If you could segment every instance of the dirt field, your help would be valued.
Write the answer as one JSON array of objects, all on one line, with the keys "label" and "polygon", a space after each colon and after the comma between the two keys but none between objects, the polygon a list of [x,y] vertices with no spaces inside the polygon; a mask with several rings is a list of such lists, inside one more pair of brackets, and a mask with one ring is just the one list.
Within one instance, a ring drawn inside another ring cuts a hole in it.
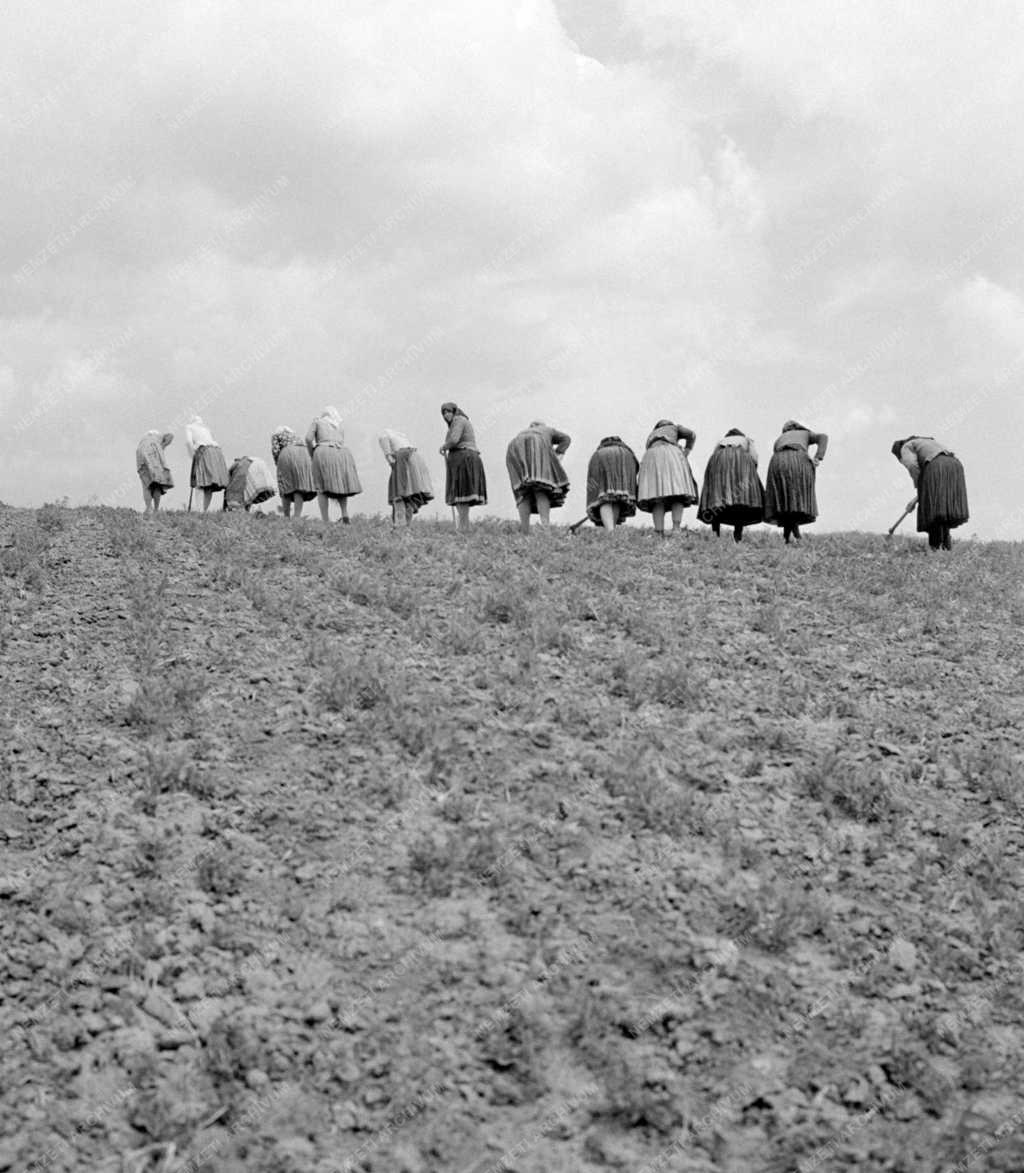
[{"label": "dirt field", "polygon": [[659,544],[649,531],[517,534],[508,524],[479,524],[468,541],[432,522],[404,535],[369,519],[345,528],[251,516],[169,513],[149,522],[129,510],[0,509],[0,964],[2,968],[0,1170],[447,1173],[910,1171],[1024,1170],[1023,546],[960,543],[950,556],[929,556],[918,538],[810,536],[791,550],[773,532],[717,541],[701,528]]}]

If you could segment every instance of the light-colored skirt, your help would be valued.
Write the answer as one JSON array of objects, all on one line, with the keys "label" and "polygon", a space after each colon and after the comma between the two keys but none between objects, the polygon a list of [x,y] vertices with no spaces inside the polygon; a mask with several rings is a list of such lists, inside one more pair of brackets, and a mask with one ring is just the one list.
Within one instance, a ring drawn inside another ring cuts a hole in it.
[{"label": "light-colored skirt", "polygon": [[764,513],[764,490],[757,472],[756,463],[747,451],[736,445],[715,448],[706,466],[697,516],[703,523],[747,526],[762,522]]},{"label": "light-colored skirt", "polygon": [[651,512],[655,503],[671,504],[680,502],[687,506],[694,504],[698,501],[698,488],[685,454],[679,445],[656,440],[646,451],[639,467],[637,501],[638,507],[646,512]]},{"label": "light-colored skirt", "polygon": [[158,441],[141,444],[137,451],[137,469],[143,488],[164,492],[173,487],[173,477],[163,458],[163,449]]},{"label": "light-colored skirt", "polygon": [[404,448],[395,453],[395,461],[391,468],[388,484],[388,504],[402,501],[415,512],[432,499],[434,495],[429,471],[423,458],[415,448]]},{"label": "light-colored skirt", "polygon": [[769,465],[766,483],[764,521],[778,526],[810,524],[818,515],[815,487],[816,468],[805,450],[791,448],[774,452]]},{"label": "light-colored skirt", "polygon": [[456,449],[449,451],[446,463],[446,492],[445,499],[447,505],[487,505],[486,478],[482,460],[478,452],[470,449]]},{"label": "light-colored skirt", "polygon": [[604,444],[595,451],[588,464],[587,483],[587,516],[596,524],[600,524],[600,507],[604,504],[619,504],[617,525],[636,514],[638,463],[633,451],[624,444]]},{"label": "light-colored skirt", "polygon": [[960,460],[949,454],[940,454],[928,462],[921,474],[918,487],[917,531],[926,532],[938,525],[954,528],[970,520],[964,471]]},{"label": "light-colored skirt", "polygon": [[537,512],[534,494],[541,491],[548,497],[552,508],[562,507],[569,490],[568,478],[552,446],[537,432],[525,431],[514,438],[507,448],[506,464],[517,505],[529,499],[531,504],[531,512]]},{"label": "light-colored skirt", "polygon": [[204,445],[196,449],[193,456],[190,481],[191,487],[218,491],[226,488],[229,481],[228,468],[221,448],[217,445]]},{"label": "light-colored skirt", "polygon": [[334,498],[342,498],[360,494],[362,489],[355,463],[351,453],[347,447],[321,443],[315,448],[312,459],[313,482],[316,490]]},{"label": "light-colored skirt", "polygon": [[282,499],[290,499],[296,494],[300,494],[304,501],[313,499],[316,495],[316,488],[314,484],[312,460],[305,445],[301,443],[291,443],[282,449],[278,455],[276,468],[279,493]]}]

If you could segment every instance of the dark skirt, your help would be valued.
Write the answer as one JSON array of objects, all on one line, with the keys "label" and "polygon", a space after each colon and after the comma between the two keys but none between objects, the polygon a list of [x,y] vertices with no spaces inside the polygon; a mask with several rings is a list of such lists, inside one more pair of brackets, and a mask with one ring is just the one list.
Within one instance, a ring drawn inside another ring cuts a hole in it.
[{"label": "dark skirt", "polygon": [[783,449],[774,453],[769,465],[766,483],[764,521],[778,526],[810,524],[818,515],[815,487],[816,468],[808,454],[803,449]]},{"label": "dark skirt", "polygon": [[929,461],[920,475],[918,487],[917,531],[926,532],[939,525],[954,529],[969,520],[968,502],[964,472],[961,462],[951,454],[940,454]]},{"label": "dark skirt", "polygon": [[227,465],[221,448],[217,445],[204,445],[197,448],[193,456],[190,481],[191,487],[218,491],[226,488],[229,481]]},{"label": "dark skirt", "polygon": [[446,489],[445,500],[447,505],[487,505],[486,479],[482,460],[478,452],[468,449],[449,450],[446,465]]},{"label": "dark skirt", "polygon": [[757,465],[749,453],[738,445],[715,448],[706,466],[698,510],[698,519],[707,524],[720,524],[745,526],[760,523],[764,516],[764,490],[757,472]]},{"label": "dark skirt", "polygon": [[250,463],[250,458],[244,457],[235,461],[231,467],[225,492],[223,509],[230,511],[247,509],[245,494],[247,475]]},{"label": "dark skirt", "polygon": [[389,505],[401,500],[415,512],[433,499],[432,484],[427,466],[422,456],[413,448],[406,448],[398,451],[395,455],[395,461],[391,468],[388,484],[388,499]]},{"label": "dark skirt", "polygon": [[562,507],[569,490],[568,478],[550,443],[539,432],[525,431],[514,438],[507,448],[506,464],[517,505],[529,499],[532,513],[537,512],[534,494],[540,491],[548,497],[552,508]]},{"label": "dark skirt", "polygon": [[313,499],[316,495],[316,488],[314,483],[312,462],[308,450],[304,444],[293,443],[286,446],[279,453],[276,466],[278,486],[278,491],[282,499],[290,499],[296,494],[300,494],[304,502]]},{"label": "dark skirt", "polygon": [[338,499],[356,495],[363,492],[353,456],[347,447],[321,443],[315,448],[312,459],[313,482],[315,489],[329,497]]},{"label": "dark skirt", "polygon": [[600,506],[611,503],[619,505],[617,525],[636,514],[638,462],[632,450],[624,444],[607,444],[598,448],[590,459],[587,475],[587,516],[596,524],[600,524]]}]

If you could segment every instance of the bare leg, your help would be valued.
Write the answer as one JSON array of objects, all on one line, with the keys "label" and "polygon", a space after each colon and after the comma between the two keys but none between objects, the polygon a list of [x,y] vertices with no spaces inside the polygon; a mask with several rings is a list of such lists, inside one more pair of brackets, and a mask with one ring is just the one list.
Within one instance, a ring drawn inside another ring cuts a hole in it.
[{"label": "bare leg", "polygon": [[214,490],[210,488],[203,488],[203,511],[206,512],[209,510],[213,498]]},{"label": "bare leg", "polygon": [[144,512],[148,513],[152,511],[152,496],[150,488],[147,484],[142,486],[142,491],[144,502]]},{"label": "bare leg", "polygon": [[534,495],[540,524],[547,527],[550,523],[550,510],[551,506],[549,497],[546,493],[538,491]]},{"label": "bare leg", "polygon": [[618,509],[616,503],[608,502],[600,505],[599,511],[602,527],[609,532],[613,532],[616,526]]},{"label": "bare leg", "polygon": [[664,529],[666,509],[664,502],[659,501],[652,504],[652,518],[655,531],[660,535],[664,537]]},{"label": "bare leg", "polygon": [[411,526],[415,514],[415,510],[411,504],[407,501],[403,501],[401,504],[404,515],[404,524],[407,529]]},{"label": "bare leg", "polygon": [[293,514],[296,519],[301,518],[305,501],[301,493],[295,493],[292,498],[293,508]]},{"label": "bare leg", "polygon": [[680,502],[673,502],[671,506],[672,526],[674,531],[681,530],[684,509],[684,505]]},{"label": "bare leg", "polygon": [[288,519],[291,515],[292,505],[292,497],[286,495],[282,495],[281,502],[281,511],[284,517]]},{"label": "bare leg", "polygon": [[318,492],[318,503],[322,521],[326,524],[329,520],[329,499],[326,493],[322,492]]},{"label": "bare leg", "polygon": [[151,491],[153,506],[153,512],[159,511],[161,501],[163,493],[159,487],[153,487]]},{"label": "bare leg", "polygon": [[457,514],[457,531],[467,532],[470,524],[469,517],[470,506],[467,504],[460,504],[456,506]]},{"label": "bare leg", "polygon": [[532,502],[530,497],[528,497],[519,502],[517,506],[520,520],[520,530],[523,534],[529,532],[532,507]]}]

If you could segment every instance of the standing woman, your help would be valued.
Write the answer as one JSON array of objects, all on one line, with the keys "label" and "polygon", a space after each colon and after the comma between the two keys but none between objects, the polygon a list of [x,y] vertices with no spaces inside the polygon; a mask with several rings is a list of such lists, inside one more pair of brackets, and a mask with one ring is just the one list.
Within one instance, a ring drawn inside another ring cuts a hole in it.
[{"label": "standing woman", "polygon": [[155,429],[150,429],[143,437],[137,447],[136,457],[137,469],[142,486],[146,514],[158,511],[162,495],[173,486],[173,478],[164,458],[164,450],[173,440],[173,433],[161,433]]},{"label": "standing woman", "polygon": [[964,471],[961,463],[954,453],[931,437],[911,436],[893,443],[891,451],[908,470],[917,491],[917,498],[908,504],[908,510],[917,504],[917,531],[928,533],[930,548],[951,550],[950,530],[970,520]]},{"label": "standing woman", "polygon": [[276,467],[279,494],[282,502],[282,510],[285,517],[291,517],[294,504],[294,517],[298,520],[302,515],[304,503],[316,497],[311,456],[305,444],[292,429],[286,426],[279,426],[271,435],[271,451]]},{"label": "standing woman", "polygon": [[378,440],[390,469],[388,485],[388,500],[392,508],[392,525],[402,524],[409,527],[416,512],[434,497],[429,471],[423,458],[404,435],[392,429],[386,429],[379,435]]},{"label": "standing woman", "polygon": [[[815,486],[817,468],[823,459],[828,445],[828,436],[823,433],[815,433],[793,419],[783,424],[782,433],[776,441],[767,473],[764,521],[781,527],[787,545],[792,539],[801,540],[800,525],[812,523],[818,515]],[[815,454],[812,458],[808,447],[815,445]]]},{"label": "standing woman", "polygon": [[721,524],[733,525],[734,541],[741,542],[744,527],[760,523],[764,515],[764,490],[757,471],[758,455],[753,441],[740,430],[732,427],[713,451],[706,468],[698,508],[698,520],[711,525],[714,535],[719,536]]},{"label": "standing woman", "polygon": [[191,488],[200,488],[203,492],[203,512],[209,511],[214,492],[225,490],[229,482],[228,468],[221,449],[199,415],[193,415],[186,429],[186,447],[192,460],[190,482]]},{"label": "standing woman", "polygon": [[446,457],[446,504],[453,506],[457,509],[457,529],[464,532],[469,526],[469,510],[472,506],[488,504],[485,473],[476,443],[474,429],[467,416],[455,403],[447,402],[442,405],[441,414],[449,429],[440,450],[441,455]]},{"label": "standing woman", "polygon": [[[637,502],[640,509],[651,513],[655,531],[663,538],[666,512],[670,510],[674,531],[680,531],[684,508],[698,501],[698,489],[687,459],[696,441],[696,434],[690,429],[663,419],[658,421],[646,442],[646,450],[639,468]],[[680,450],[679,439],[685,440],[685,447]]]},{"label": "standing woman", "polygon": [[352,453],[345,445],[340,414],[334,406],[328,406],[310,425],[305,438],[305,443],[311,455],[314,486],[317,492],[321,518],[326,523],[329,519],[329,503],[332,498],[339,501],[342,524],[349,525],[348,498],[363,492]]},{"label": "standing woman", "polygon": [[569,488],[569,481],[560,460],[572,441],[568,435],[540,421],[533,421],[528,428],[520,432],[510,443],[507,450],[506,463],[519,514],[521,532],[528,532],[532,513],[537,513],[542,526],[550,525],[550,509],[563,506]]},{"label": "standing woman", "polygon": [[632,449],[616,435],[603,438],[589,461],[587,477],[587,515],[594,524],[602,526],[606,532],[613,532],[616,526],[636,514],[638,461]]}]

